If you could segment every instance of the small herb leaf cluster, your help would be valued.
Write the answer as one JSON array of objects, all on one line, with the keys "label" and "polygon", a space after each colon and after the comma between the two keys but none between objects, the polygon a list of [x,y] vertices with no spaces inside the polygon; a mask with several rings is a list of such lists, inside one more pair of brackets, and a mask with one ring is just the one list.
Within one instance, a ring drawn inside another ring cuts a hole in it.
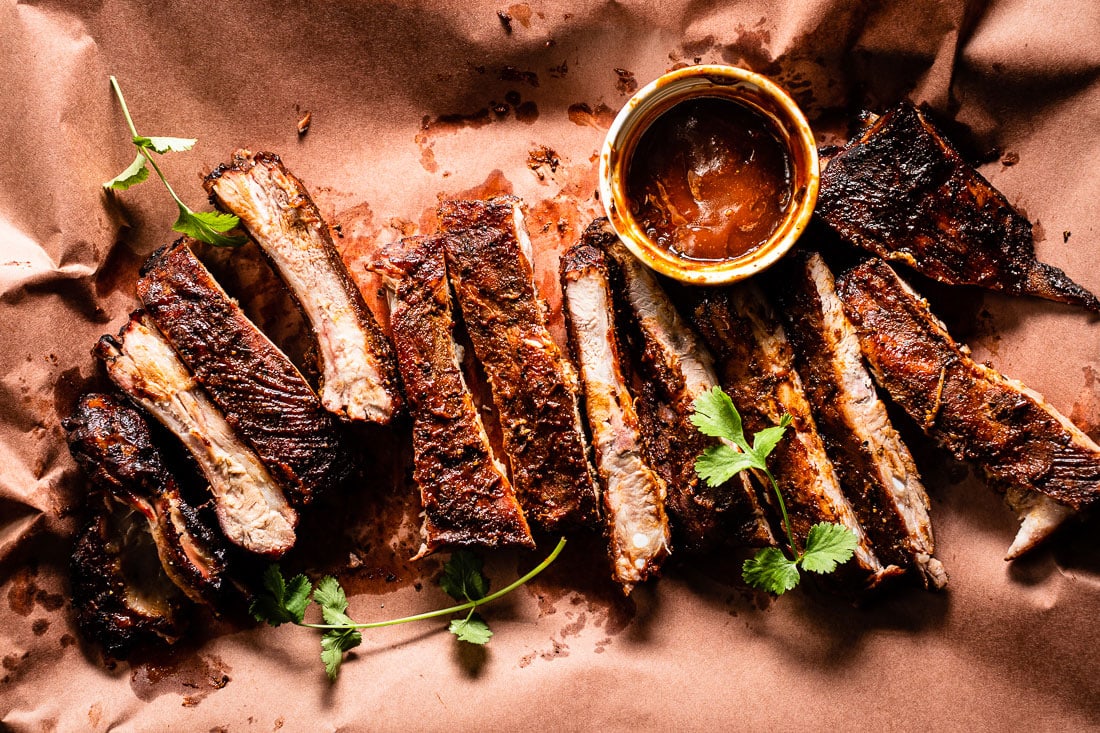
[{"label": "small herb leaf cluster", "polygon": [[696,399],[691,422],[703,434],[724,441],[708,447],[697,459],[695,468],[698,475],[711,487],[720,486],[744,469],[754,469],[764,474],[770,482],[780,509],[790,555],[775,547],[764,548],[744,562],[742,572],[745,582],[754,587],[780,595],[798,585],[801,578],[800,569],[821,574],[830,573],[851,558],[857,546],[857,538],[851,530],[839,524],[822,522],[811,527],[802,552],[797,549],[784,499],[766,461],[769,455],[781,441],[792,420],[789,414],[782,415],[779,425],[763,429],[754,434],[752,444],[748,443],[744,434],[741,417],[729,396],[720,387],[716,386]]},{"label": "small herb leaf cluster", "polygon": [[[457,550],[445,564],[439,582],[442,589],[461,604],[451,607],[391,620],[358,624],[346,613],[349,605],[345,591],[335,578],[326,575],[315,586],[302,574],[287,580],[277,565],[269,566],[263,575],[263,588],[254,598],[249,609],[256,620],[277,626],[287,623],[322,630],[321,645],[321,658],[330,680],[335,680],[346,652],[360,645],[362,641],[362,630],[383,627],[463,613],[462,617],[452,619],[448,628],[460,641],[481,645],[487,644],[493,634],[484,619],[475,612],[477,608],[505,596],[538,575],[555,560],[564,548],[566,541],[563,537],[549,556],[533,569],[501,590],[489,594],[489,582],[482,572],[483,561],[468,550]],[[323,623],[307,623],[304,619],[310,601],[319,606]]]},{"label": "small herb leaf cluster", "polygon": [[197,139],[162,136],[141,136],[137,131],[116,78],[111,76],[110,81],[132,134],[131,141],[139,152],[131,164],[117,176],[103,184],[106,189],[123,191],[148,179],[150,166],[156,172],[177,205],[180,214],[173,225],[173,230],[212,245],[222,247],[239,246],[247,241],[246,237],[225,234],[240,225],[238,217],[218,212],[194,212],[180,199],[168,182],[153,156],[190,150],[196,143]]}]

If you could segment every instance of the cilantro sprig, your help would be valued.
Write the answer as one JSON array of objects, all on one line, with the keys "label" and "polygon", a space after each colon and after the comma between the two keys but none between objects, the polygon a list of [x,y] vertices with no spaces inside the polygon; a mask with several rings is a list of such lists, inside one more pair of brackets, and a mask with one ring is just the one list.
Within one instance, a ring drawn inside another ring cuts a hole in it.
[{"label": "cilantro sprig", "polygon": [[[552,552],[533,569],[504,588],[489,594],[489,583],[482,572],[483,562],[467,550],[456,551],[445,564],[439,582],[441,588],[457,601],[463,601],[458,605],[396,619],[367,623],[355,623],[347,613],[349,604],[344,590],[333,576],[325,576],[314,586],[306,576],[300,574],[288,580],[283,575],[277,564],[269,566],[263,575],[263,590],[253,599],[249,610],[256,620],[276,627],[286,623],[322,630],[321,645],[321,658],[330,681],[335,680],[346,652],[360,645],[362,641],[361,630],[378,628],[464,613],[464,617],[451,619],[449,630],[460,641],[481,645],[487,644],[493,634],[485,620],[474,611],[481,606],[502,598],[531,580],[548,567],[563,550],[567,540],[563,537]],[[320,607],[323,623],[307,623],[304,619],[311,600]]]},{"label": "cilantro sprig", "polygon": [[179,216],[173,226],[173,230],[215,246],[224,247],[239,246],[247,241],[246,237],[224,234],[240,225],[238,217],[220,212],[195,212],[182,201],[168,182],[153,156],[190,150],[196,143],[197,139],[159,136],[143,136],[138,133],[116,78],[111,75],[110,82],[132,134],[131,140],[138,152],[132,163],[116,177],[104,183],[104,188],[123,191],[148,179],[150,165],[156,173],[178,206]]},{"label": "cilantro sprig", "polygon": [[768,479],[776,497],[785,530],[789,554],[776,547],[763,548],[743,563],[743,579],[750,585],[780,595],[797,586],[801,578],[800,569],[821,574],[830,573],[851,558],[858,543],[856,535],[841,524],[822,522],[811,527],[802,550],[798,551],[785,502],[776,480],[767,465],[766,459],[782,439],[792,420],[789,414],[782,415],[779,425],[756,432],[751,446],[745,438],[741,417],[729,396],[720,387],[716,386],[696,399],[691,421],[702,434],[725,441],[708,447],[697,459],[695,467],[697,474],[711,487],[721,486],[742,470],[753,469],[762,472]]}]

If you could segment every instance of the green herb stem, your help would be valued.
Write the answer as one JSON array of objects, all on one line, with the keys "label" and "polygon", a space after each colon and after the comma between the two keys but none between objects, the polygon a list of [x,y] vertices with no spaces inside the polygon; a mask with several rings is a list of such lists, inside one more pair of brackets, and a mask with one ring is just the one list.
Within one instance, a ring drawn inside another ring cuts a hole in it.
[{"label": "green herb stem", "polygon": [[556,559],[563,549],[567,540],[563,537],[559,541],[554,550],[538,565],[530,571],[509,585],[480,599],[474,600],[451,607],[386,621],[348,625],[299,623],[300,626],[319,629],[364,629],[379,628],[429,619],[453,614],[465,611],[471,612],[479,606],[487,604],[508,594],[531,580],[538,575]]},{"label": "green herb stem", "polygon": [[770,470],[766,468],[763,471],[770,482],[778,502],[781,513],[791,553],[798,560],[801,556],[796,547],[791,523],[785,501],[779,488],[776,480]]}]

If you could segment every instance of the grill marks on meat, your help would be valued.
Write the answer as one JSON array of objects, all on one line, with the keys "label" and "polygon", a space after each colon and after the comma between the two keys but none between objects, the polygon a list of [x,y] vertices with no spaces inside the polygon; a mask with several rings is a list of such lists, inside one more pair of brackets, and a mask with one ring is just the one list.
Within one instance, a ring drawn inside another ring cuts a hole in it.
[{"label": "grill marks on meat", "polygon": [[424,510],[423,541],[418,558],[445,546],[534,547],[534,540],[505,470],[493,455],[486,431],[462,372],[458,345],[454,342],[451,301],[441,239],[408,238],[386,249],[378,268],[384,272],[391,295],[391,327],[398,364],[407,392],[413,423],[414,479],[419,487]]},{"label": "grill marks on meat", "polygon": [[1031,224],[960,155],[922,111],[906,102],[871,123],[834,158],[823,173],[816,213],[845,239],[883,258],[903,262],[925,275],[946,283],[976,285],[1017,295],[1025,294],[1076,305],[1100,312],[1100,300],[1072,281],[1060,270],[1035,259]]},{"label": "grill marks on meat", "polygon": [[615,580],[629,593],[634,585],[656,575],[669,551],[670,532],[664,504],[667,492],[666,482],[644,461],[640,426],[631,395],[624,381],[607,266],[602,249],[591,241],[606,236],[601,227],[590,227],[580,242],[566,253],[560,263],[563,303],[572,346],[579,365],[585,396],[585,406],[596,456],[596,467],[603,486],[603,504],[607,518]]},{"label": "grill marks on meat", "polygon": [[73,602],[77,623],[83,635],[101,645],[107,657],[125,659],[136,649],[177,640],[186,626],[185,597],[169,578],[159,561],[146,518],[130,508],[98,494],[92,498],[93,514],[78,535],[70,562]]},{"label": "grill marks on meat", "polygon": [[145,520],[164,571],[174,584],[193,601],[215,606],[227,589],[225,549],[216,534],[200,520],[197,509],[185,502],[175,479],[165,466],[144,417],[134,409],[110,395],[92,393],[83,396],[72,416],[64,422],[70,449],[74,458],[93,482],[113,500]]},{"label": "grill marks on meat", "polygon": [[718,383],[712,356],[674,306],[650,270],[640,263],[622,244],[605,219],[597,219],[584,236],[605,251],[612,266],[612,285],[638,346],[644,382],[638,406],[646,455],[668,486],[667,509],[673,520],[677,550],[700,551],[715,547],[727,534],[750,546],[771,546],[775,541],[761,505],[747,475],[742,473],[718,489],[708,488],[695,472],[695,460],[711,442],[690,421],[696,399]]},{"label": "grill marks on meat", "polygon": [[344,481],[350,472],[349,451],[338,425],[291,361],[248,319],[192,251],[187,241],[182,239],[154,253],[145,264],[136,289],[154,323],[239,436],[248,442],[297,507],[308,505],[316,493]]},{"label": "grill marks on meat", "polygon": [[695,323],[721,364],[721,384],[741,412],[746,432],[750,434],[778,423],[785,412],[792,416],[792,430],[772,452],[775,478],[786,501],[795,537],[804,542],[811,526],[819,522],[839,523],[853,531],[859,542],[852,562],[873,586],[886,577],[901,572],[896,566],[884,566],[878,559],[850,503],[843,493],[816,427],[799,377],[793,368],[791,351],[784,332],[758,290],[751,284],[720,291],[710,291],[701,296],[694,312]]},{"label": "grill marks on meat", "polygon": [[387,423],[400,408],[401,396],[391,347],[350,276],[332,241],[331,233],[302,183],[288,171],[276,154],[238,151],[230,164],[220,166],[207,177],[204,185],[217,205],[237,216],[288,286],[316,334],[322,377],[321,400],[327,409],[348,420]]},{"label": "grill marks on meat", "polygon": [[934,545],[928,498],[911,455],[892,424],[864,365],[855,329],[847,319],[835,290],[833,275],[819,254],[800,252],[781,270],[780,277],[786,288],[781,289],[787,332],[795,354],[797,368],[829,455],[859,519],[883,562],[915,568],[926,587],[942,588],[948,579],[941,562],[932,556]]},{"label": "grill marks on meat", "polygon": [[440,209],[447,266],[476,356],[485,369],[500,420],[513,483],[529,518],[550,532],[591,524],[598,514],[596,493],[579,413],[577,376],[554,342],[546,326],[543,306],[536,293],[528,254],[529,246],[518,199],[508,196],[485,201],[446,201]]},{"label": "grill marks on meat", "polygon": [[847,314],[859,334],[862,349],[879,383],[931,436],[960,459],[979,466],[993,485],[1010,489],[1008,500],[1022,515],[1023,527],[1008,555],[1010,559],[1032,547],[1053,530],[1070,511],[1094,505],[1100,493],[1100,447],[1035,392],[972,359],[967,348],[956,343],[931,312],[926,302],[908,287],[885,262],[871,260],[848,271],[838,279],[837,288]]},{"label": "grill marks on meat", "polygon": [[193,456],[210,485],[220,526],[229,541],[253,552],[275,556],[281,555],[294,544],[297,515],[260,459],[234,432],[225,418],[189,373],[146,315],[138,311],[121,331],[117,340],[109,336],[102,338],[96,348],[96,355],[103,360],[111,380],[180,439]]}]

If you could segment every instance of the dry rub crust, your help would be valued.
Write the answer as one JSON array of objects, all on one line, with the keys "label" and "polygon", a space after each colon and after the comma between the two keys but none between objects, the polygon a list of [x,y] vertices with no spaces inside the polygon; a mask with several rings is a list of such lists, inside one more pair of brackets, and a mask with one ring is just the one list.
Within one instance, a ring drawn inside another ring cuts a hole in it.
[{"label": "dry rub crust", "polygon": [[[836,286],[848,316],[858,332],[863,351],[877,380],[925,431],[956,456],[980,467],[994,486],[1013,489],[1011,499],[1024,510],[1031,509],[1050,515],[1041,502],[1028,504],[1017,492],[1037,494],[1077,511],[1095,505],[1100,494],[1100,447],[1049,404],[1037,393],[970,358],[968,349],[953,340],[922,298],[910,289],[885,262],[873,259],[839,276]],[[1066,514],[1045,521],[1047,535]],[[1027,544],[1031,546],[1043,538],[1036,533]]]},{"label": "dry rub crust", "polygon": [[164,572],[192,601],[217,607],[230,585],[226,575],[226,552],[223,539],[202,521],[198,510],[183,499],[178,483],[163,463],[159,449],[155,446],[147,421],[138,411],[110,395],[91,393],[82,396],[73,414],[63,422],[72,455],[94,484],[116,502],[136,512],[147,524]]},{"label": "dry rub crust", "polygon": [[747,436],[776,424],[785,412],[792,416],[792,428],[774,450],[770,461],[781,492],[785,498],[795,538],[804,542],[811,526],[820,522],[840,523],[854,532],[859,541],[853,560],[844,570],[844,575],[857,575],[859,581],[874,586],[884,578],[904,572],[896,566],[884,566],[877,557],[863,528],[842,491],[815,424],[782,327],[756,287],[742,284],[725,290],[708,290],[699,295],[693,319],[719,361],[721,384],[741,413]]},{"label": "dry rub crust", "polygon": [[550,532],[590,525],[598,516],[596,489],[580,418],[576,375],[550,336],[533,281],[531,265],[524,251],[526,236],[517,199],[509,196],[485,201],[447,201],[440,209],[447,266],[477,358],[485,369],[502,426],[505,447],[515,487],[529,519]]},{"label": "dry rub crust", "polygon": [[157,327],[236,432],[249,443],[296,506],[305,507],[316,494],[344,482],[351,472],[349,447],[337,421],[326,411],[315,393],[288,357],[255,326],[215,280],[191,250],[189,241],[182,239],[153,253],[143,266],[136,290]]},{"label": "dry rub crust", "polygon": [[870,124],[840,151],[822,174],[816,214],[846,240],[883,258],[903,262],[925,275],[946,283],[976,285],[1017,295],[1025,294],[1076,305],[1100,313],[1100,300],[1070,279],[1059,269],[1036,260],[1031,225],[989,182],[970,166],[931,121],[925,111],[905,101]]},{"label": "dry rub crust", "polygon": [[603,233],[601,229],[590,227],[576,244],[561,258],[560,269],[564,308],[571,346],[579,366],[585,395],[584,402],[596,457],[596,466],[603,488],[602,494],[615,579],[628,594],[634,585],[657,575],[669,552],[670,530],[665,508],[667,489],[665,482],[647,463],[644,457],[640,422],[634,408],[634,402],[623,376],[623,363],[618,339],[607,264],[604,252],[597,243]]},{"label": "dry rub crust", "polygon": [[591,223],[584,238],[605,250],[621,322],[636,344],[644,382],[636,403],[647,457],[668,486],[667,509],[672,519],[676,551],[708,551],[727,540],[751,546],[771,546],[775,542],[759,499],[747,476],[742,473],[720,487],[708,488],[695,472],[695,461],[711,442],[690,423],[695,400],[718,383],[713,358],[691,326],[683,319],[651,271],[625,248],[604,217]]},{"label": "dry rub crust", "polygon": [[121,390],[160,422],[182,442],[194,458],[209,483],[219,523],[228,540],[250,551],[271,556],[280,556],[294,545],[298,514],[287,502],[280,488],[253,450],[240,439],[203,390],[195,381],[145,313],[137,310],[122,328],[117,339],[107,336],[101,338],[93,353],[104,362],[109,377]]},{"label": "dry rub crust", "polygon": [[331,233],[303,184],[287,170],[277,154],[237,150],[231,163],[219,165],[203,183],[214,205],[237,216],[277,272],[282,277],[316,335],[322,378],[320,397],[326,408],[344,419],[388,423],[402,406],[402,395],[392,348],[351,277],[332,240]]},{"label": "dry rub crust", "polygon": [[941,588],[948,578],[940,561],[933,557],[934,543],[929,507],[929,500],[912,457],[891,422],[862,361],[858,338],[836,293],[832,274],[820,254],[801,251],[787,257],[773,280],[778,285],[787,334],[795,355],[795,362],[829,456],[860,521],[870,537],[877,555],[885,562],[912,567],[926,587]]},{"label": "dry rub crust", "polygon": [[414,479],[419,487],[424,510],[423,543],[418,558],[446,546],[502,547],[511,545],[532,548],[535,543],[506,472],[493,455],[485,429],[463,375],[453,332],[452,309],[441,238],[408,238],[387,248],[376,266],[385,276],[391,293],[391,326],[397,362],[408,392],[409,410],[413,421]]}]

